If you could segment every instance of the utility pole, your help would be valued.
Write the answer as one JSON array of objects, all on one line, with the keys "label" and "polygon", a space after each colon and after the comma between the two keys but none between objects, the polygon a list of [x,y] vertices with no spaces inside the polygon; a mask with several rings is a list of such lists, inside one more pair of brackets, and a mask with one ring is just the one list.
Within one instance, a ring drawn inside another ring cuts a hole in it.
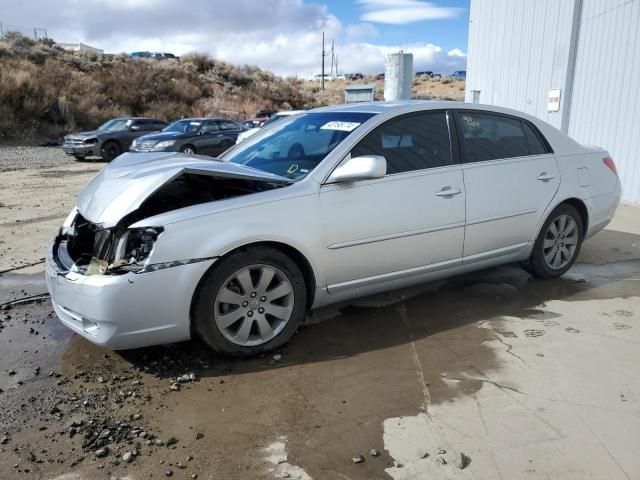
[{"label": "utility pole", "polygon": [[324,79],[325,63],[325,35],[323,31],[322,36],[322,53],[321,84],[321,90],[324,91],[324,83],[325,77]]},{"label": "utility pole", "polygon": [[333,78],[334,73],[335,55],[335,40],[332,40],[331,55],[331,72],[330,74]]}]

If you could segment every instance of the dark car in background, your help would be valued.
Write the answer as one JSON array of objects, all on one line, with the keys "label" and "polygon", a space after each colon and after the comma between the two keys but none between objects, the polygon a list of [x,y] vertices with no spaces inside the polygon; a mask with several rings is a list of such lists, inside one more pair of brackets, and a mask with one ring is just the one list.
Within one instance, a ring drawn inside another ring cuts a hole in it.
[{"label": "dark car in background", "polygon": [[220,118],[191,118],[176,121],[160,132],[146,135],[135,140],[130,147],[130,152],[180,152],[188,154],[198,154],[216,156],[222,153],[235,144],[237,136],[248,129],[232,120]]},{"label": "dark car in background", "polygon": [[135,138],[154,132],[160,131],[167,126],[167,122],[152,118],[130,117],[123,117],[110,120],[102,125],[96,130],[70,134],[64,137],[63,149],[66,154],[71,155],[80,160],[90,156],[98,156],[107,161],[111,161],[123,152],[127,151]]},{"label": "dark car in background", "polygon": [[458,71],[454,71],[452,75],[452,77],[453,79],[464,80],[466,79],[466,71],[464,70],[460,70]]},{"label": "dark car in background", "polygon": [[431,78],[434,76],[433,71],[419,71],[415,73],[415,77],[418,78]]}]

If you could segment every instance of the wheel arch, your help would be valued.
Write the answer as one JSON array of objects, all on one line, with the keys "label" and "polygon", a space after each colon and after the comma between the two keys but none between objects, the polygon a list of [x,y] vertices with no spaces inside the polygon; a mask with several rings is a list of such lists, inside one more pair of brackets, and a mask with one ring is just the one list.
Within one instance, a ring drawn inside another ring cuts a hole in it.
[{"label": "wheel arch", "polygon": [[550,204],[545,213],[540,219],[530,243],[532,248],[541,231],[544,224],[553,211],[559,206],[563,204],[567,204],[573,206],[578,212],[582,220],[584,236],[586,237],[589,224],[589,212],[586,203],[581,199],[577,197],[568,197]]},{"label": "wheel arch", "polygon": [[199,294],[201,285],[204,279],[211,271],[216,269],[220,261],[241,250],[246,250],[260,246],[264,246],[274,248],[280,251],[293,260],[301,271],[305,280],[305,285],[307,293],[307,309],[313,305],[317,283],[315,271],[311,263],[301,251],[294,247],[286,243],[278,241],[256,241],[234,247],[223,254],[205,272],[199,280],[191,300],[191,318],[193,314],[193,309],[196,302],[197,295]]},{"label": "wheel arch", "polygon": [[556,205],[554,209],[558,206],[562,204],[567,204],[573,206],[577,210],[580,215],[582,222],[583,230],[585,237],[588,230],[589,224],[589,214],[588,209],[585,203],[580,199],[576,197],[573,197],[566,199]]},{"label": "wheel arch", "polygon": [[116,143],[120,148],[122,153],[124,150],[123,143],[118,138],[114,137],[108,137],[101,142],[100,146],[100,150],[101,152],[104,147],[104,146],[111,142]]}]

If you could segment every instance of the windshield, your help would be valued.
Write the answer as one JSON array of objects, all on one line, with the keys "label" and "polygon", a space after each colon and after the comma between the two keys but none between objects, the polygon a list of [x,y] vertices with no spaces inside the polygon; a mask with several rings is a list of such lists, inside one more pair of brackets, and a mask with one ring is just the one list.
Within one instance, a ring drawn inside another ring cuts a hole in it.
[{"label": "windshield", "polygon": [[196,133],[201,127],[203,122],[198,120],[180,120],[173,123],[166,127],[163,131],[166,132],[189,133]]},{"label": "windshield", "polygon": [[224,161],[228,161],[293,179],[299,180],[310,172],[340,143],[363,123],[376,114],[357,112],[323,112],[321,113],[309,113],[291,116],[276,123],[245,141],[221,157]]},{"label": "windshield", "polygon": [[123,131],[127,130],[132,123],[132,119],[115,119],[107,122],[100,126],[98,130],[102,130],[114,132],[119,131]]},{"label": "windshield", "polygon": [[290,116],[292,116],[288,114],[275,114],[266,121],[264,122],[263,127],[267,126],[277,121]]}]

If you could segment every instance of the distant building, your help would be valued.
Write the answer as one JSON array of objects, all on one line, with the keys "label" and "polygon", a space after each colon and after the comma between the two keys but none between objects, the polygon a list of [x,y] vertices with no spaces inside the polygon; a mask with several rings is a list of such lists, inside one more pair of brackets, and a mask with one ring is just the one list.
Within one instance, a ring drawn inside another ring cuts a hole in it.
[{"label": "distant building", "polygon": [[465,101],[504,106],[527,112],[548,122],[583,144],[600,146],[608,150],[617,164],[623,186],[623,201],[640,204],[640,139],[637,116],[640,111],[640,90],[637,85],[640,74],[640,1],[613,0],[472,0],[471,5]]},{"label": "distant building", "polygon": [[81,43],[57,43],[54,45],[63,49],[74,52],[89,52],[102,55],[104,54],[104,50],[100,49]]},{"label": "distant building", "polygon": [[375,94],[376,88],[375,84],[353,84],[345,86],[345,103],[367,102],[371,102],[375,100]]}]

